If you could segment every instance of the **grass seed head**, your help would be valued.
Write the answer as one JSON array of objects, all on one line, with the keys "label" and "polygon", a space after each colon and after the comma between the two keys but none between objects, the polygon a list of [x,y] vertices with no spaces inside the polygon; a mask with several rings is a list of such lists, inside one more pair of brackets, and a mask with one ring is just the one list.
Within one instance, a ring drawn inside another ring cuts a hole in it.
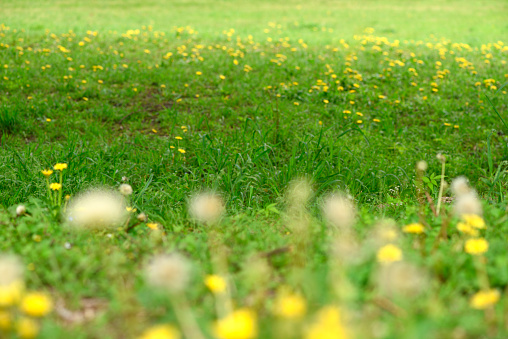
[{"label": "grass seed head", "polygon": [[127,216],[126,208],[122,196],[113,191],[105,190],[91,190],[80,195],[70,202],[66,218],[72,226],[81,229],[99,229],[113,227],[117,226],[124,222]]},{"label": "grass seed head", "polygon": [[191,265],[188,259],[178,253],[174,253],[170,254],[163,254],[155,256],[148,265],[145,272],[147,282],[154,287],[160,288],[172,293],[179,293],[183,291],[189,283],[191,275]]}]

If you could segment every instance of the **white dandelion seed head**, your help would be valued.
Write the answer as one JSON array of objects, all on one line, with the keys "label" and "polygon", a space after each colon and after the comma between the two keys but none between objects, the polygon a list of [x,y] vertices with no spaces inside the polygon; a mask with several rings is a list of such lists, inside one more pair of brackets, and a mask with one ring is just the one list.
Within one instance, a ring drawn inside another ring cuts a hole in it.
[{"label": "white dandelion seed head", "polygon": [[456,215],[461,216],[465,214],[474,214],[479,216],[483,215],[483,211],[481,202],[478,198],[476,192],[473,190],[466,194],[458,195],[455,201],[454,207],[454,211]]},{"label": "white dandelion seed head", "polygon": [[375,276],[375,280],[381,292],[382,293],[390,297],[398,296],[405,297],[414,297],[420,294],[428,287],[429,281],[428,273],[409,263],[401,261],[393,263],[390,265],[382,265]]},{"label": "white dandelion seed head", "polygon": [[310,197],[312,193],[312,188],[308,180],[304,178],[298,179],[292,181],[289,186],[288,193],[288,200],[290,207],[298,208],[299,209],[306,204]]},{"label": "white dandelion seed head", "polygon": [[127,214],[126,208],[123,197],[116,192],[109,190],[90,190],[79,195],[70,202],[66,218],[72,226],[82,229],[97,229],[110,228],[118,226],[125,221]]},{"label": "white dandelion seed head", "polygon": [[468,180],[467,178],[463,176],[459,176],[452,181],[451,186],[452,193],[457,197],[468,194],[472,191],[471,187],[469,185]]},{"label": "white dandelion seed head", "polygon": [[122,184],[119,186],[119,190],[122,195],[127,196],[132,194],[133,193],[133,189],[132,189],[131,185],[127,184]]},{"label": "white dandelion seed head", "polygon": [[178,253],[173,253],[171,254],[163,254],[155,256],[147,266],[145,270],[145,277],[147,281],[151,286],[164,289],[171,293],[178,293],[183,291],[188,286],[191,276],[191,265],[189,259]]},{"label": "white dandelion seed head", "polygon": [[0,257],[0,286],[4,286],[9,285],[15,282],[23,281],[24,267],[20,258],[14,255],[2,254]]},{"label": "white dandelion seed head", "polygon": [[444,154],[440,153],[439,152],[436,156],[436,157],[441,163],[445,163],[446,161],[446,156]]},{"label": "white dandelion seed head", "polygon": [[144,213],[140,213],[139,215],[138,213],[137,220],[141,222],[146,222],[147,220],[148,219],[146,214]]},{"label": "white dandelion seed head", "polygon": [[322,210],[325,217],[330,224],[335,227],[339,229],[347,229],[353,226],[356,216],[356,210],[353,201],[345,196],[340,194],[332,194],[325,199],[322,205]]},{"label": "white dandelion seed head", "polygon": [[25,214],[26,212],[26,207],[23,205],[18,205],[16,209],[16,214],[17,216],[21,216]]},{"label": "white dandelion seed head", "polygon": [[423,160],[422,160],[417,163],[416,167],[418,171],[425,172],[427,170],[428,166],[427,162]]},{"label": "white dandelion seed head", "polygon": [[194,196],[190,199],[189,208],[189,213],[191,217],[201,223],[206,224],[212,224],[217,222],[221,218],[225,211],[224,203],[222,199],[218,194],[210,192],[204,192],[206,193],[201,193]]}]

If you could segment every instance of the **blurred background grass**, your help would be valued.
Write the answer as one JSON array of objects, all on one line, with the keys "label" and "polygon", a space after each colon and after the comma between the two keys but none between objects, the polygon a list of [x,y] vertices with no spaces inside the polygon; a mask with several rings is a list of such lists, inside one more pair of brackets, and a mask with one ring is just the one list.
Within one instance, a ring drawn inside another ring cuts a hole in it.
[{"label": "blurred background grass", "polygon": [[[432,34],[459,42],[473,44],[481,42],[502,40],[508,36],[508,2],[503,0],[474,1],[446,0],[387,1],[367,0],[358,1],[344,0],[317,0],[306,2],[293,0],[276,2],[263,0],[251,1],[212,1],[206,0],[184,1],[150,0],[145,1],[129,0],[80,1],[76,0],[57,1],[45,0],[34,1],[24,0],[4,0],[1,5],[2,20],[5,24],[24,28],[31,31],[65,31],[72,29],[77,32],[89,29],[94,30],[114,30],[123,31],[143,25],[152,25],[156,30],[167,31],[176,26],[191,25],[198,29],[203,37],[219,34],[225,29],[234,28],[240,33],[262,36],[267,22],[288,23],[298,23],[298,28],[288,33],[305,39],[313,35],[313,28],[323,26],[334,29],[329,39],[346,37],[363,32],[365,27],[374,27],[379,35],[401,39],[423,39]],[[315,37],[323,40],[321,35]]]}]

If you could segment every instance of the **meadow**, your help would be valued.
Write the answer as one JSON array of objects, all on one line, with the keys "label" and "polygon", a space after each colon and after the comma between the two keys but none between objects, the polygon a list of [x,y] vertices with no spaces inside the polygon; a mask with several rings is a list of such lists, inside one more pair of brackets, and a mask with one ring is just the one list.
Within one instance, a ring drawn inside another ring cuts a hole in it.
[{"label": "meadow", "polygon": [[507,172],[508,8],[504,1],[318,1],[314,2],[180,1],[1,1],[0,9],[0,250],[0,338],[207,338],[230,339],[271,338],[506,338],[508,334]]}]

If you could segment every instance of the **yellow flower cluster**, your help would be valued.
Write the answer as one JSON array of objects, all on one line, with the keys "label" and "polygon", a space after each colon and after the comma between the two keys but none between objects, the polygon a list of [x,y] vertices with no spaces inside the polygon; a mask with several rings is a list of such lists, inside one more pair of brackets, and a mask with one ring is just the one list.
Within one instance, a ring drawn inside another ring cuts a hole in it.
[{"label": "yellow flower cluster", "polygon": [[[22,281],[15,281],[5,285],[0,285],[0,305],[2,308],[0,311],[0,337],[4,337],[10,331],[15,330],[19,338],[29,339],[34,338],[38,335],[40,328],[39,322],[35,319],[43,317],[50,313],[52,309],[52,304],[51,300],[46,294],[39,292],[34,292],[24,293],[24,285]],[[16,310],[16,306],[22,312],[20,313]]]},{"label": "yellow flower cluster", "polygon": [[225,317],[217,321],[214,328],[216,337],[220,339],[251,339],[256,337],[258,332],[257,323],[257,317],[253,310],[245,308],[234,311]]}]

